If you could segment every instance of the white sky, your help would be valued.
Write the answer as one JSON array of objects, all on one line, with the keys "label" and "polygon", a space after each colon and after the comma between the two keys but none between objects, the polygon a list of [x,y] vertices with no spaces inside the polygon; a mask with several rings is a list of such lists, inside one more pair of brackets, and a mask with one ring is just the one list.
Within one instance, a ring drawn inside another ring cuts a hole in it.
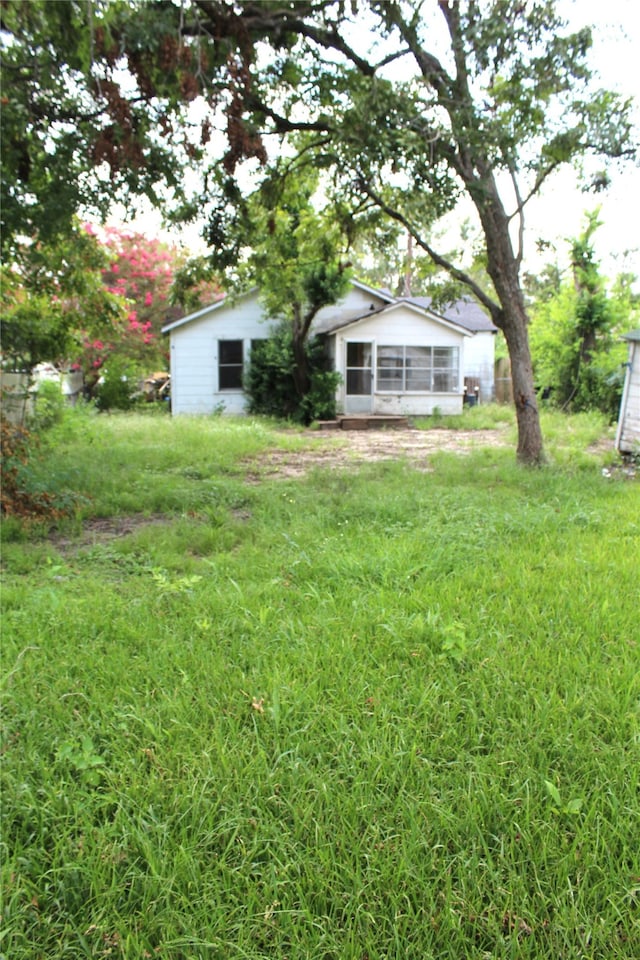
[{"label": "white sky", "polygon": [[[584,194],[576,188],[575,177],[569,170],[562,171],[549,184],[541,200],[530,209],[527,218],[526,250],[534,266],[539,263],[534,251],[535,241],[540,236],[558,245],[559,254],[566,251],[566,238],[577,236],[584,223],[584,212],[601,206],[600,219],[603,223],[593,238],[596,251],[606,273],[611,277],[625,268],[640,276],[640,163],[625,165],[624,173],[609,168],[612,182],[608,190],[600,194]],[[637,0],[562,0],[558,7],[573,27],[593,25],[593,43],[591,62],[599,74],[602,86],[635,99],[636,136],[640,136],[640,20]]]},{"label": "white sky", "polygon": [[[640,164],[626,164],[623,172],[610,167],[611,185],[604,194],[584,194],[579,190],[574,172],[562,170],[546,185],[540,198],[532,202],[525,216],[525,269],[537,272],[544,264],[557,258],[561,264],[566,262],[568,248],[567,239],[578,235],[584,224],[584,213],[599,206],[602,225],[594,237],[596,252],[606,275],[611,277],[625,269],[640,276]],[[602,86],[637,99],[635,112],[638,136],[640,136],[640,19],[636,0],[559,0],[559,10],[574,30],[586,24],[593,27],[593,44],[590,61],[597,72]],[[199,235],[200,226],[164,232],[160,225],[160,216],[150,213],[127,225],[150,236],[160,236],[172,242],[182,243],[194,252],[202,252],[204,248]],[[541,255],[536,253],[536,241],[540,237],[556,246]]]}]

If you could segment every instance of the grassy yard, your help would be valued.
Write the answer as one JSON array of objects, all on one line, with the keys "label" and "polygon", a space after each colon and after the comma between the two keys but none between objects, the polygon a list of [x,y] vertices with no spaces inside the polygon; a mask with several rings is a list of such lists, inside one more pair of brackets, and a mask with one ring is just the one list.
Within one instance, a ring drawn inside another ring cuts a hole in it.
[{"label": "grassy yard", "polygon": [[637,480],[602,475],[602,454],[587,452],[603,430],[597,420],[546,417],[551,466],[530,472],[515,465],[513,447],[434,455],[429,473],[403,461],[312,469],[304,478],[255,480],[262,457],[277,447],[300,455],[317,438],[262,422],[75,415],[57,428],[40,468],[50,484],[82,494],[75,519],[49,537],[6,521],[3,548],[2,926],[0,956],[12,960],[113,957],[128,960],[453,960],[501,958],[629,960],[640,957],[640,492]]}]

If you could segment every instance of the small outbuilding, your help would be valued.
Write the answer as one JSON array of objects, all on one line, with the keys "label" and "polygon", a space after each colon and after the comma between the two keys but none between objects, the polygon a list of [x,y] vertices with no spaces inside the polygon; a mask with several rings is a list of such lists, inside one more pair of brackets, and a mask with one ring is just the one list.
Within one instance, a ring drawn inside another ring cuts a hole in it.
[{"label": "small outbuilding", "polygon": [[[345,297],[336,304],[325,308],[316,316],[311,333],[322,336],[334,369],[342,375],[336,398],[338,411],[343,414],[380,415],[430,415],[437,409],[444,414],[461,413],[466,384],[474,382],[481,401],[492,399],[495,328],[477,306],[465,300],[440,313],[419,299],[394,297],[388,290],[378,290],[355,280]],[[270,336],[273,324],[263,311],[258,290],[252,290],[243,296],[226,298],[166,325],[162,331],[170,336],[172,413],[177,414],[207,414],[219,409],[229,413],[243,413],[247,409],[243,381],[253,343]]]},{"label": "small outbuilding", "polygon": [[616,447],[622,454],[640,454],[640,329],[629,332],[622,338],[628,342],[629,351],[617,429],[616,440]]}]

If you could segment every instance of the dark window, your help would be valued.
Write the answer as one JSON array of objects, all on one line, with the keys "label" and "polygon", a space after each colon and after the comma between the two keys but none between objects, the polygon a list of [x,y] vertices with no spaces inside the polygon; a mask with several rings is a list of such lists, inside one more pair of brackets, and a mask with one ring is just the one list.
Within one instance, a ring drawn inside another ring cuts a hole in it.
[{"label": "dark window", "polygon": [[243,383],[243,340],[220,340],[218,344],[219,366],[219,389],[242,389]]}]

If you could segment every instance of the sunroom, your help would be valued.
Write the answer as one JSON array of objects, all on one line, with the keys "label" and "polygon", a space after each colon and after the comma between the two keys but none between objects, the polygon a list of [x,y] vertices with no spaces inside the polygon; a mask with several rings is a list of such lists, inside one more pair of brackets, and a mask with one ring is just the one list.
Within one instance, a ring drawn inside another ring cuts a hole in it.
[{"label": "sunroom", "polygon": [[462,411],[464,341],[470,334],[455,325],[403,303],[370,312],[365,316],[331,331],[329,346],[335,367],[342,374],[342,382],[338,390],[338,408],[345,414],[380,415],[429,415],[437,409],[446,415]]}]

